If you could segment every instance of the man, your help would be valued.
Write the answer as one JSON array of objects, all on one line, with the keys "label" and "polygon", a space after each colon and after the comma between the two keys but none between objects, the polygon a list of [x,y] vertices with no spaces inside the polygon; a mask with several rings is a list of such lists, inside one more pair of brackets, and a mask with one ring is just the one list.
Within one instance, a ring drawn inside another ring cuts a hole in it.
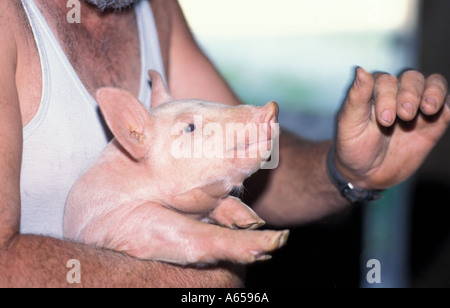
[{"label": "man", "polygon": [[[447,83],[441,75],[433,75],[426,79],[418,72],[408,71],[398,79],[386,74],[372,75],[358,68],[355,80],[339,116],[338,133],[335,142],[314,143],[283,133],[280,142],[280,166],[269,175],[266,189],[254,205],[254,209],[268,222],[280,225],[297,224],[319,218],[345,208],[351,204],[348,199],[357,201],[371,195],[374,190],[384,189],[409,177],[418,167],[446,129],[450,121],[450,106],[446,102]],[[46,72],[41,61],[44,54],[38,52],[44,47],[35,45],[39,37],[29,24],[26,12],[20,1],[0,0],[0,108],[1,112],[0,131],[0,171],[0,286],[68,286],[66,261],[73,259],[79,260],[82,268],[81,286],[144,286],[155,287],[184,286],[241,286],[239,275],[234,271],[221,268],[203,269],[189,269],[148,261],[139,261],[118,253],[69,242],[49,236],[19,232],[28,226],[20,225],[21,201],[27,198],[26,191],[21,191],[21,168],[22,156],[26,156],[27,127],[42,125],[33,120],[46,112],[41,104],[47,92]],[[34,0],[88,93],[93,97],[98,88],[109,85],[125,88],[138,97],[139,45],[135,11],[123,8],[115,13],[106,6],[126,7],[134,1],[87,0],[81,3],[81,24],[76,25],[66,22],[66,1],[54,0]],[[176,0],[150,0],[158,33],[163,65],[170,91],[174,98],[198,98],[232,104],[241,103],[195,43]],[[73,132],[54,126],[50,133],[56,136],[55,144],[71,137]],[[326,160],[328,152],[336,154],[329,159],[329,171],[337,185],[348,183],[340,191],[327,174]],[[73,157],[66,157],[67,165],[83,153],[76,151]],[[55,186],[58,179],[41,178],[43,182],[53,181]],[[64,97],[58,103],[64,104],[72,98]],[[60,166],[61,174],[64,174],[64,166]]]}]

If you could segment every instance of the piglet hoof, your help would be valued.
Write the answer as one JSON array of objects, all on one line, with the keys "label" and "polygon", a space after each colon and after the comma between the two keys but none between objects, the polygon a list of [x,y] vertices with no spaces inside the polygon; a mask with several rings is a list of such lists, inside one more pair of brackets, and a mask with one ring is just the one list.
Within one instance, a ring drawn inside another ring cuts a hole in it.
[{"label": "piglet hoof", "polygon": [[251,230],[256,229],[264,225],[265,221],[260,218],[252,209],[243,203],[240,199],[233,197],[227,197],[219,204],[209,216],[211,220],[220,225],[232,229],[247,229]]},{"label": "piglet hoof", "polygon": [[215,242],[220,248],[220,253],[226,254],[224,259],[232,260],[239,263],[248,264],[259,261],[263,261],[271,259],[271,253],[276,250],[282,247],[286,244],[289,234],[288,230],[281,231],[263,230],[265,231],[243,230],[229,230],[229,233],[223,229],[223,234],[220,240]]},{"label": "piglet hoof", "polygon": [[289,236],[289,230],[283,230],[285,231],[276,232],[277,234],[272,239],[265,251],[260,251],[256,250],[251,252],[252,255],[249,261],[249,263],[251,263],[259,261],[266,261],[271,259],[273,257],[267,252],[270,252],[280,248],[284,246],[287,242],[287,240]]},{"label": "piglet hoof", "polygon": [[[274,250],[281,248],[286,245],[290,232],[289,230],[279,231],[279,236],[275,238],[273,251]],[[260,260],[261,260],[261,258],[257,259]]]},{"label": "piglet hoof", "polygon": [[274,237],[273,242],[271,249],[276,250],[274,249],[278,249],[284,246],[287,242],[287,240],[289,236],[290,231],[288,230],[285,230],[281,231],[276,231],[277,235],[277,236]]},{"label": "piglet hoof", "polygon": [[284,246],[287,242],[290,232],[289,230],[284,230],[283,232],[282,230],[280,237],[278,241],[278,248],[280,248]]},{"label": "piglet hoof", "polygon": [[236,229],[244,229],[253,230],[259,228],[264,225],[265,225],[265,220],[264,222],[261,218],[257,217],[255,220],[249,221],[236,221],[232,223],[231,228]]}]

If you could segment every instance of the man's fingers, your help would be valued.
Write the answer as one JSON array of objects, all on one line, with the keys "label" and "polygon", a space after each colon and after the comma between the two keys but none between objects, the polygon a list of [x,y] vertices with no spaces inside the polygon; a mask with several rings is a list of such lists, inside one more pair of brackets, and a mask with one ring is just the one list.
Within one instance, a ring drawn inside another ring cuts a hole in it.
[{"label": "man's fingers", "polygon": [[341,117],[349,117],[354,124],[354,121],[362,122],[366,122],[370,118],[371,108],[372,110],[371,102],[374,84],[374,80],[371,74],[367,72],[362,68],[358,67],[356,72],[356,76],[354,81],[348,93],[347,98],[344,105],[341,113]]},{"label": "man's fingers", "polygon": [[418,110],[421,103],[425,87],[425,80],[424,76],[420,73],[416,71],[407,71],[401,75],[399,83],[397,98],[397,103],[396,112],[400,119],[406,121],[410,121],[415,118]]},{"label": "man's fingers", "polygon": [[434,74],[427,78],[425,85],[425,89],[421,103],[420,108],[423,113],[427,115],[433,115],[437,113],[442,107],[446,100],[447,90],[447,81],[443,76],[438,74]]},{"label": "man's fingers", "polygon": [[376,117],[379,124],[383,126],[387,127],[391,126],[394,122],[396,117],[396,105],[398,89],[398,79],[391,75],[378,73],[380,74],[375,74],[375,84],[373,96],[374,96]]},{"label": "man's fingers", "polygon": [[375,114],[378,123],[383,126],[388,127],[394,124],[397,116],[402,120],[407,121],[413,120],[417,115],[419,109],[426,115],[433,115],[440,111],[447,99],[447,91],[448,87],[446,79],[437,73],[425,79],[421,73],[413,70],[403,73],[398,80],[394,75],[379,73],[373,75],[367,72],[363,68],[358,68],[355,80],[348,94],[347,99],[341,112],[340,117],[351,117],[351,123],[365,123],[370,118],[372,110],[372,103],[374,104]]}]

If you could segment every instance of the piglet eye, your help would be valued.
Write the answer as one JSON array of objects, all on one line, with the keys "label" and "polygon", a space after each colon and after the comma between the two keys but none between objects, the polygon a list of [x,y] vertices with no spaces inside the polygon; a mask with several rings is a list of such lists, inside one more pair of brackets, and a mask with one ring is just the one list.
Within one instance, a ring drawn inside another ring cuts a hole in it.
[{"label": "piglet eye", "polygon": [[195,124],[192,123],[190,124],[189,125],[185,127],[184,132],[186,133],[190,133],[194,132],[196,128]]}]

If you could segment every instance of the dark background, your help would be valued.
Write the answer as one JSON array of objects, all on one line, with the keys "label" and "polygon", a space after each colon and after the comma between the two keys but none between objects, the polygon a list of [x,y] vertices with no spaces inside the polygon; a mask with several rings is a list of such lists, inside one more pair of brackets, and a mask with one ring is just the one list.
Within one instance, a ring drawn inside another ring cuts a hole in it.
[{"label": "dark background", "polygon": [[[247,273],[246,286],[251,287],[277,288],[292,287],[348,288],[360,286],[361,269],[360,262],[362,243],[362,226],[364,206],[358,206],[352,209],[333,217],[293,229],[287,245],[275,254],[272,260],[250,266]],[[407,287],[450,287],[450,129],[436,147],[412,180],[411,213],[409,227],[409,238],[408,265],[408,276]],[[450,80],[450,1],[446,0],[424,0],[420,13],[420,29],[417,34],[419,45],[419,70],[425,74],[440,73]]]}]

